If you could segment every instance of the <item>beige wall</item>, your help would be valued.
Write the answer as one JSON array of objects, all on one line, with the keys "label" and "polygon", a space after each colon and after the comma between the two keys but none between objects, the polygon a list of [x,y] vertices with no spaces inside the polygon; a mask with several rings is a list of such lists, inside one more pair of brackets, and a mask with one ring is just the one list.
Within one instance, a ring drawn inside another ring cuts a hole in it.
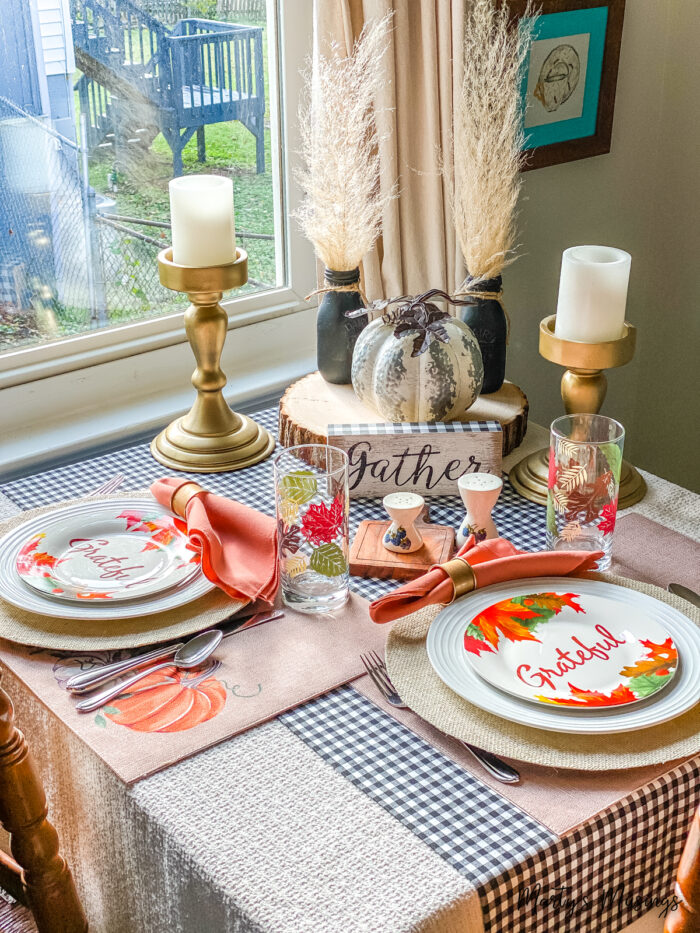
[{"label": "beige wall", "polygon": [[611,154],[530,172],[525,177],[520,229],[521,257],[505,274],[506,302],[513,324],[507,376],[522,386],[530,400],[532,419],[545,425],[563,411],[559,395],[560,368],[537,355],[539,319],[555,311],[562,249],[575,244],[600,243],[625,248],[633,257],[627,317],[638,327],[637,357],[625,367],[608,373],[609,389],[603,412],[622,421],[627,430],[625,453],[637,465],[700,492],[700,352],[700,0],[627,0]]}]

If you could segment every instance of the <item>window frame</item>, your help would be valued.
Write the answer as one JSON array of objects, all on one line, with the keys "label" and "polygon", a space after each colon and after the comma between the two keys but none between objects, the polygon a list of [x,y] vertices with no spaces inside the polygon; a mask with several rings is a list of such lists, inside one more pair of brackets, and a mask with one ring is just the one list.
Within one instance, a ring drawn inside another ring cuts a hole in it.
[{"label": "window frame", "polygon": [[[247,294],[222,302],[229,315],[229,330],[240,330],[237,341],[255,340],[255,327],[271,319],[299,314],[310,309],[304,297],[316,286],[316,268],[311,245],[302,237],[291,215],[301,199],[294,177],[298,155],[297,102],[302,91],[301,66],[311,53],[312,29],[312,5],[291,0],[268,0],[268,26],[275,26],[275,54],[270,57],[270,87],[277,91],[270,94],[272,172],[275,209],[275,234],[283,249],[277,249],[277,267],[286,279],[286,285]],[[184,316],[188,300],[182,295],[182,311],[160,317],[97,330],[34,347],[21,348],[0,354],[0,412],[3,408],[3,391],[74,372],[84,386],[109,387],[111,369],[107,363],[185,343]],[[157,390],[158,385],[150,385],[142,372],[144,394]],[[31,406],[22,405],[24,417],[33,420]],[[48,416],[45,399],[41,404],[44,416],[38,410],[33,414],[39,418]],[[284,332],[279,332],[280,341],[285,339]],[[294,352],[294,341],[289,348]]]}]

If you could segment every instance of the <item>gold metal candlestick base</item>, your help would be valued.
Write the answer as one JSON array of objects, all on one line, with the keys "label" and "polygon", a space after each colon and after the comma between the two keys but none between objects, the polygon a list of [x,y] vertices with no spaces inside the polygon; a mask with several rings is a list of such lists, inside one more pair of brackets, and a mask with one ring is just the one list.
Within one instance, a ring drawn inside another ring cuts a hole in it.
[{"label": "gold metal candlestick base", "polygon": [[[509,476],[510,482],[519,493],[529,500],[546,506],[547,498],[549,455],[549,448],[543,448],[531,454],[520,461],[511,469]],[[621,469],[618,509],[623,509],[634,504],[642,499],[646,492],[646,485],[641,475],[629,462],[623,461]]]},{"label": "gold metal candlestick base", "polygon": [[246,416],[232,411],[223,397],[226,378],[220,367],[220,360],[227,332],[228,316],[219,303],[224,291],[247,283],[247,252],[238,248],[235,262],[226,265],[198,268],[176,265],[172,259],[172,248],[167,248],[158,255],[160,281],[166,288],[187,293],[191,303],[185,314],[185,329],[197,363],[191,381],[198,394],[190,412],[174,421],[151,442],[151,452],[154,458],[170,469],[201,473],[232,471],[255,464],[270,455],[275,445],[274,438],[262,427]]},{"label": "gold metal candlestick base", "polygon": [[[556,315],[552,315],[541,320],[539,350],[541,355],[551,361],[567,367],[561,382],[561,393],[566,413],[598,413],[604,400],[608,382],[602,370],[624,365],[633,358],[636,339],[636,328],[625,322],[622,336],[616,340],[597,343],[586,343],[558,338],[554,332]],[[520,461],[510,470],[509,478],[516,491],[531,501],[545,505],[547,501],[549,450],[545,448],[537,451]],[[646,493],[646,484],[637,470],[624,460],[621,469],[618,509],[623,509],[640,501]]]}]

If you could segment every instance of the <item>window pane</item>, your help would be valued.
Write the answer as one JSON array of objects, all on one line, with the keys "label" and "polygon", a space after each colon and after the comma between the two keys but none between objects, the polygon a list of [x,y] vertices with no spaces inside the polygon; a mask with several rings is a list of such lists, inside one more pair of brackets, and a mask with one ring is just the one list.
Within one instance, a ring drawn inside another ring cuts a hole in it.
[{"label": "window pane", "polygon": [[269,0],[72,0],[2,0],[12,9],[2,19],[12,25],[0,37],[0,352],[183,310],[185,298],[160,286],[155,255],[170,242],[168,182],[174,175],[205,172],[233,178],[237,241],[249,254],[249,283],[235,295],[283,285],[277,228],[270,141],[270,96],[278,91],[270,86],[268,53],[277,47]]}]

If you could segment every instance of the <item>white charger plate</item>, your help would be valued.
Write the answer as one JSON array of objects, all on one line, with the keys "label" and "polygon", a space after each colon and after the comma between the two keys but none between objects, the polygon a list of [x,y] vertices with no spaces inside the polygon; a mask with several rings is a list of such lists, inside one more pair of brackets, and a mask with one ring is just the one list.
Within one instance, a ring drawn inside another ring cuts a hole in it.
[{"label": "white charger plate", "polygon": [[540,585],[524,596],[514,585],[513,592],[466,618],[464,644],[467,660],[481,677],[500,689],[531,702],[564,705],[571,709],[597,709],[640,702],[669,686],[677,670],[677,652],[670,634],[650,613],[635,607],[623,605],[604,594],[578,594],[577,580],[562,578],[555,591],[547,591]]},{"label": "white charger plate", "polygon": [[488,587],[465,596],[448,606],[437,615],[430,628],[426,644],[428,656],[438,676],[454,691],[472,704],[504,719],[543,730],[575,734],[606,734],[650,727],[672,719],[694,707],[700,700],[700,628],[689,618],[672,607],[635,590],[596,580],[576,579],[576,590],[583,595],[606,596],[623,611],[637,610],[655,619],[673,638],[680,660],[677,672],[671,684],[658,694],[632,705],[589,709],[571,709],[565,706],[536,704],[504,692],[481,678],[470,664],[463,643],[464,632],[470,619],[479,611],[506,597],[561,589],[562,577],[534,578]]},{"label": "white charger plate", "polygon": [[139,509],[122,509],[118,503],[105,502],[88,517],[69,508],[47,515],[41,530],[29,533],[16,558],[17,572],[24,583],[46,596],[78,602],[88,600],[98,602],[128,600],[161,593],[186,581],[198,573],[198,555],[188,548],[188,536],[175,525],[174,518],[157,503],[145,501]]},{"label": "white charger plate", "polygon": [[[16,561],[19,550],[33,534],[39,533],[46,526],[47,516],[59,513],[47,513],[36,517],[12,530],[0,540],[0,596],[17,607],[49,617],[94,620],[115,620],[156,613],[179,607],[197,599],[214,588],[214,584],[207,580],[198,566],[194,574],[164,592],[129,600],[98,602],[90,600],[70,602],[57,600],[25,585],[17,572]],[[97,516],[104,505],[113,510],[115,506],[123,511],[130,509],[143,511],[146,501],[150,514],[171,515],[169,511],[157,503],[137,498],[125,497],[117,500],[113,499],[76,505],[60,511],[69,512],[86,520]]]}]

